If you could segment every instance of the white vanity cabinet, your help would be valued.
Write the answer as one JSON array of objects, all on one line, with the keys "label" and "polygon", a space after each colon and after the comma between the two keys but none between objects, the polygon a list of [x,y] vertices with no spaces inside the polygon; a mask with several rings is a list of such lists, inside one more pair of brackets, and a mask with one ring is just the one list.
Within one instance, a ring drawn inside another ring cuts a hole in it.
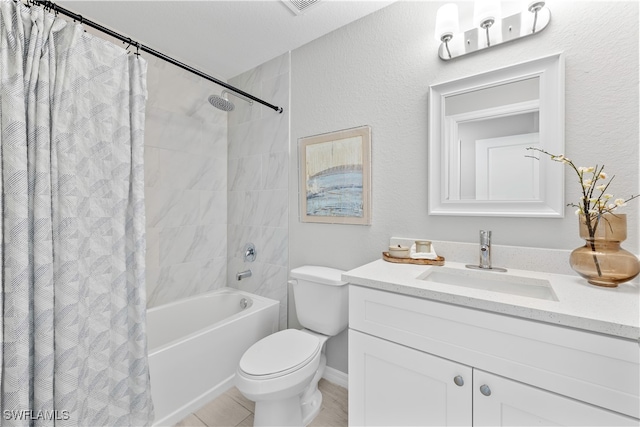
[{"label": "white vanity cabinet", "polygon": [[639,426],[639,421],[614,412],[551,392],[476,369],[474,369],[473,410],[473,426],[550,426],[554,425],[575,426]]},{"label": "white vanity cabinet", "polygon": [[[388,341],[355,331],[349,330],[349,377],[349,424],[353,426],[420,426],[471,425],[472,419],[472,368]],[[456,385],[455,380],[461,385]]]},{"label": "white vanity cabinet", "polygon": [[465,425],[469,426],[524,425],[590,425],[611,426],[640,425],[639,342],[600,334],[384,291],[350,285],[349,362],[349,424],[353,426],[368,425]]}]

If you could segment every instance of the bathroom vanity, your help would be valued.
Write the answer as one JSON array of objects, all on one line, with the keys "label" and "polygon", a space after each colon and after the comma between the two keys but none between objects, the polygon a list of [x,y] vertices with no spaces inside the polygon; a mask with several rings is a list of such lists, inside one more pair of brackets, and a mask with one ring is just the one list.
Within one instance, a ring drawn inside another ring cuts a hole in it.
[{"label": "bathroom vanity", "polygon": [[464,269],[464,264],[447,262],[445,267],[392,264],[379,260],[345,273],[342,279],[351,283],[349,299],[349,425],[565,425],[638,426],[640,417],[639,287],[637,283],[625,284],[616,289],[595,288],[578,277],[517,270],[500,273]]}]

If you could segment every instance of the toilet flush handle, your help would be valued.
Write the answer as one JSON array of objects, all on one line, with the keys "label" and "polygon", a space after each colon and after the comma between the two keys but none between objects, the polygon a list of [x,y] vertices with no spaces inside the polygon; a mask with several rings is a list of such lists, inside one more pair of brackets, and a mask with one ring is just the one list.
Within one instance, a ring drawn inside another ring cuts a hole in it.
[{"label": "toilet flush handle", "polygon": [[290,281],[289,279],[287,283],[292,286],[296,285],[297,284],[297,280],[295,279],[291,279]]}]

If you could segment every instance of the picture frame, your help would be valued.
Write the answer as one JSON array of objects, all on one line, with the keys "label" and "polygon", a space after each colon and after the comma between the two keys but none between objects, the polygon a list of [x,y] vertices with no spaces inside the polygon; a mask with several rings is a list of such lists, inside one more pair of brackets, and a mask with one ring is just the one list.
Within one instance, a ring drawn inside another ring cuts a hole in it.
[{"label": "picture frame", "polygon": [[299,182],[300,220],[304,222],[365,225],[371,225],[371,126],[361,126],[353,128],[323,134],[300,138],[298,146],[299,152]]}]

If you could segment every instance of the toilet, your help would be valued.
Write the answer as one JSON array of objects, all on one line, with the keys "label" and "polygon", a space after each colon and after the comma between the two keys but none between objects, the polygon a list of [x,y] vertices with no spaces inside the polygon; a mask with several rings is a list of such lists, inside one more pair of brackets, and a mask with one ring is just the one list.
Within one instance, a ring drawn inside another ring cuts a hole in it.
[{"label": "toilet", "polygon": [[256,403],[254,414],[254,426],[304,426],[310,423],[320,410],[323,396],[318,389],[318,383],[323,374],[326,365],[325,344],[330,337],[338,334],[348,326],[348,285],[340,279],[343,271],[331,268],[318,266],[303,266],[291,270],[290,274],[298,319],[304,330],[291,329],[283,330],[266,337],[252,345],[244,354],[239,363],[236,374],[236,386],[243,395]]}]

